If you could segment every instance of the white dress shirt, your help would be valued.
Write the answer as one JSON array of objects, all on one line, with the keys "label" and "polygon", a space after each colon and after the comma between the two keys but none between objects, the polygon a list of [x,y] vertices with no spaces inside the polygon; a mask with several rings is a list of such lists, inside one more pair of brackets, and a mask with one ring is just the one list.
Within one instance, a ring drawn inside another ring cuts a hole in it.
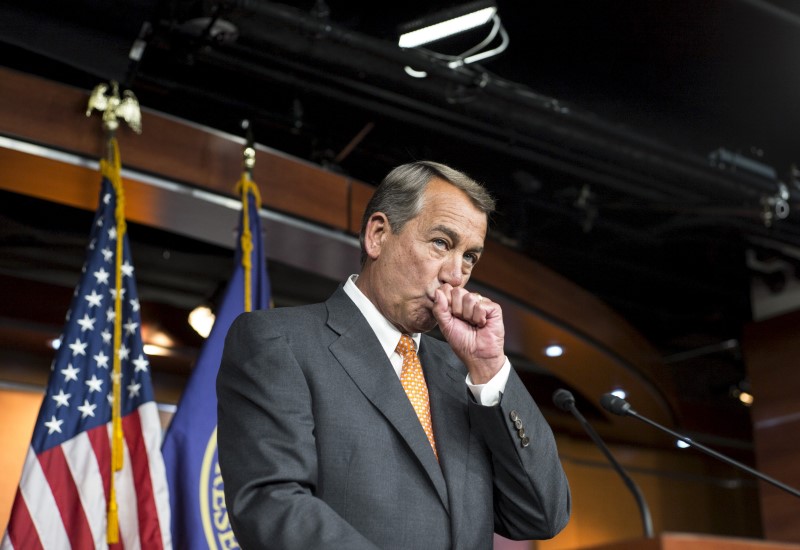
[{"label": "white dress shirt", "polygon": [[[378,310],[375,306],[360,290],[355,284],[358,274],[349,276],[344,286],[344,290],[364,316],[376,335],[399,379],[402,368],[402,358],[395,350],[402,334]],[[465,381],[477,403],[486,406],[492,406],[499,403],[501,395],[505,388],[511,368],[510,362],[506,356],[505,363],[495,376],[485,384],[473,384],[468,373]],[[421,336],[419,332],[410,335],[417,349],[419,348]]]}]

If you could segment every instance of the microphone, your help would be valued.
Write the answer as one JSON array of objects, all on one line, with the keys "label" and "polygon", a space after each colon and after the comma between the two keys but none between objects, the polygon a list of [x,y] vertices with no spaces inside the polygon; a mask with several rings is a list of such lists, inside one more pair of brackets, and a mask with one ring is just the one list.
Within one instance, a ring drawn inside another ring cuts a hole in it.
[{"label": "microphone", "polygon": [[609,449],[597,433],[575,406],[575,399],[571,392],[563,388],[555,391],[552,398],[555,405],[562,410],[572,413],[580,423],[591,438],[600,449],[620,476],[626,485],[632,492],[639,508],[643,525],[644,534],[648,538],[653,538],[653,529],[651,515],[647,504],[638,486],[633,480],[624,470],[617,460],[614,458]]},{"label": "microphone", "polygon": [[797,497],[800,497],[800,491],[726,456],[711,449],[683,435],[671,430],[636,412],[627,401],[610,393],[606,393],[601,397],[600,402],[603,408],[612,413],[622,416],[632,416],[656,428],[713,457],[748,473],[785,491]]}]

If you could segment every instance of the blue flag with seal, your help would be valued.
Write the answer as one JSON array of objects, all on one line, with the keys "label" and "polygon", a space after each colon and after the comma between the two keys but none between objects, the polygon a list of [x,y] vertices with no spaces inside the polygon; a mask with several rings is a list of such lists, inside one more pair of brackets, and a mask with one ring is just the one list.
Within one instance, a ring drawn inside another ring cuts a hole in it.
[{"label": "blue flag with seal", "polygon": [[224,500],[223,484],[218,463],[217,442],[217,403],[215,385],[222,354],[225,336],[233,320],[242,312],[268,308],[270,292],[259,215],[260,199],[257,187],[245,171],[237,186],[242,198],[242,210],[240,215],[235,267],[224,293],[211,331],[199,354],[195,367],[180,400],[163,442],[162,449],[167,472],[172,516],[172,540],[176,549],[210,549],[238,547],[229,522]]}]

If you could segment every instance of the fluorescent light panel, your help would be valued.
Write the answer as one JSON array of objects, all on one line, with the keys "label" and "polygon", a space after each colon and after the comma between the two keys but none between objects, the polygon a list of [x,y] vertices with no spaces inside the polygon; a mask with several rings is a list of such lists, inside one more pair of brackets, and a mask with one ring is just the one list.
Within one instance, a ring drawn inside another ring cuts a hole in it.
[{"label": "fluorescent light panel", "polygon": [[496,6],[492,6],[464,15],[403,34],[399,38],[399,46],[402,48],[409,48],[419,46],[464,31],[477,27],[486,23],[498,12]]}]

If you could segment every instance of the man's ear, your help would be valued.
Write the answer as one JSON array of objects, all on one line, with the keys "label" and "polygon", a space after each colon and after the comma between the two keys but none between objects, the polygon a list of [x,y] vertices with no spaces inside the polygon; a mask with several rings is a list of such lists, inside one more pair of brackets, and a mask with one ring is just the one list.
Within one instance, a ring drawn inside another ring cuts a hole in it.
[{"label": "man's ear", "polygon": [[367,256],[374,261],[379,256],[384,243],[387,236],[392,232],[387,218],[385,214],[381,212],[375,212],[370,217],[367,223],[365,233],[365,249]]}]

